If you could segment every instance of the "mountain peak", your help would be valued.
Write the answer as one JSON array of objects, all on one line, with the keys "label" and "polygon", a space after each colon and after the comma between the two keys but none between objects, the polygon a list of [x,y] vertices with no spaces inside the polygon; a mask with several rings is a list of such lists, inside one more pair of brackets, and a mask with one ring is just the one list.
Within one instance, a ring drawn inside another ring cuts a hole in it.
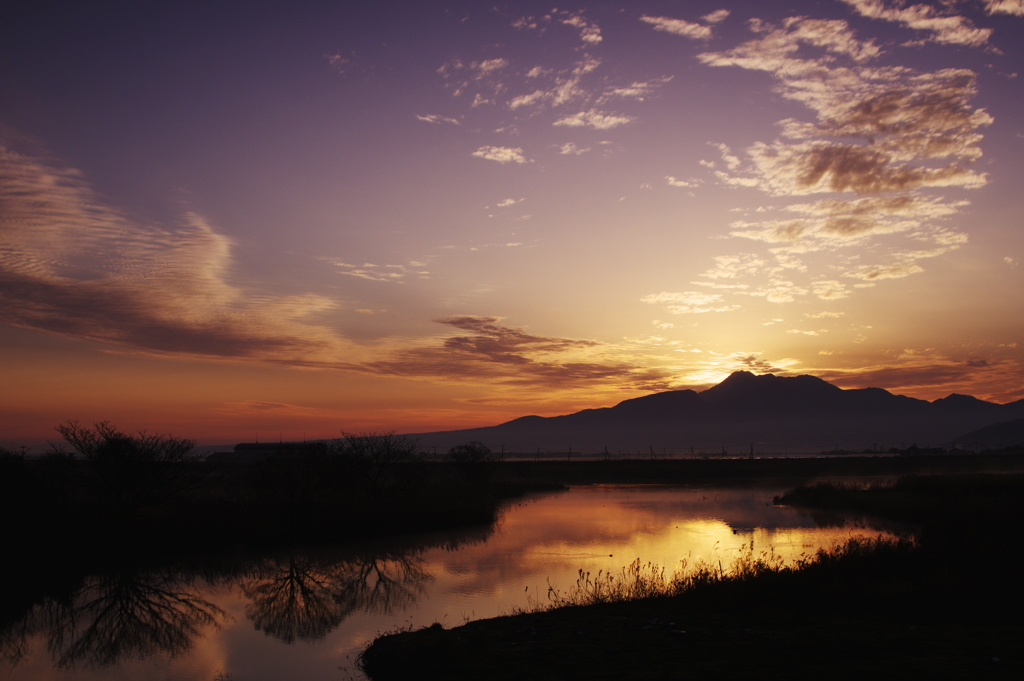
[{"label": "mountain peak", "polygon": [[709,404],[757,399],[771,400],[786,399],[804,399],[827,393],[829,394],[843,392],[839,388],[822,379],[809,375],[790,377],[767,374],[756,375],[747,371],[738,371],[733,373],[719,384],[700,393],[702,400]]},{"label": "mountain peak", "polygon": [[933,404],[948,407],[964,408],[979,407],[983,408],[994,404],[973,396],[955,393],[952,393],[946,397],[935,400]]}]

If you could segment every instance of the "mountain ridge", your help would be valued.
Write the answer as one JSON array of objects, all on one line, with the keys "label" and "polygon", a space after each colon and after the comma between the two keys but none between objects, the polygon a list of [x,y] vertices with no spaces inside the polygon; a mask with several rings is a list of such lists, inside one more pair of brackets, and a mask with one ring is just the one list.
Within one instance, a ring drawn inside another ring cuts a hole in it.
[{"label": "mountain ridge", "polygon": [[878,448],[946,445],[957,441],[960,436],[1001,422],[1024,417],[1024,400],[1003,405],[956,393],[932,402],[896,394],[880,388],[843,389],[814,375],[783,376],[737,371],[718,384],[699,392],[689,389],[666,391],[623,400],[611,407],[594,408],[552,417],[529,415],[489,427],[411,434],[426,448],[433,447],[440,451],[470,440],[482,441],[493,449],[503,447],[508,451],[623,451],[720,449],[755,446],[762,448]]}]

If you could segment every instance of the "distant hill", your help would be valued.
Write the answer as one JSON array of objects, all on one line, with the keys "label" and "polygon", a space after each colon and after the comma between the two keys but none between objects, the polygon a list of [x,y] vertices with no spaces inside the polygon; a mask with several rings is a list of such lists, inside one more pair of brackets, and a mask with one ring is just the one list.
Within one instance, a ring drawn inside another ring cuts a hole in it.
[{"label": "distant hill", "polygon": [[956,438],[957,442],[970,446],[979,445],[988,448],[1002,448],[1016,446],[1024,446],[1024,417],[1006,422],[1000,422],[971,432]]},{"label": "distant hill", "polygon": [[930,446],[964,440],[960,435],[1004,421],[1024,418],[1024,400],[1004,405],[956,394],[931,402],[894,394],[879,388],[844,390],[817,377],[806,375],[787,377],[741,371],[728,376],[722,383],[703,391],[683,390],[661,392],[621,402],[613,407],[586,410],[557,417],[526,416],[492,427],[414,434],[425,450],[436,447],[439,452],[466,441],[479,440],[495,450],[527,452],[542,451],[612,452],[627,451],[693,451],[743,453],[753,444],[758,451],[780,451],[786,448],[851,449]]}]

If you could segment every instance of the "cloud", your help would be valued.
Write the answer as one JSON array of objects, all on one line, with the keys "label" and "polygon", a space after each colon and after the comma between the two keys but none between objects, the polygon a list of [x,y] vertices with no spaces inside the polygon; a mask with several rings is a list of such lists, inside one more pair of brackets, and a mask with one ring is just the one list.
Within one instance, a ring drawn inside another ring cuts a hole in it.
[{"label": "cloud", "polygon": [[942,167],[912,166],[896,162],[892,155],[869,147],[823,141],[811,141],[801,144],[771,143],[755,143],[749,150],[759,188],[774,196],[840,192],[867,194],[903,191],[928,187],[949,187],[978,188],[987,182],[987,176],[951,163]]},{"label": "cloud", "polygon": [[[937,43],[962,45],[976,47],[986,44],[993,30],[977,28],[968,19],[950,13],[950,10],[922,4],[888,3],[881,0],[841,0],[854,8],[861,16],[898,23],[909,28],[931,33],[931,40]],[[1013,7],[1012,3],[1005,3],[1009,7]]]},{"label": "cloud", "polygon": [[835,300],[845,298],[850,295],[849,291],[845,285],[838,281],[834,280],[819,280],[812,283],[812,291],[814,295],[823,300]]},{"label": "cloud", "polygon": [[332,68],[339,73],[345,73],[348,69],[351,59],[344,57],[339,53],[334,54],[325,54],[324,57]]},{"label": "cloud", "polygon": [[906,351],[899,358],[899,364],[877,364],[869,360],[858,362],[857,368],[852,370],[816,369],[813,374],[843,388],[881,387],[898,394],[930,392],[929,400],[944,397],[952,393],[971,394],[983,399],[997,400],[1020,399],[1020,363],[1014,360],[987,360],[976,357],[952,357],[930,350]]},{"label": "cloud", "polygon": [[[818,116],[815,123],[787,119],[781,122],[783,138],[770,143],[758,142],[748,150],[751,162],[746,174],[717,173],[726,184],[756,187],[774,195],[836,192],[875,193],[925,187],[958,186],[972,188],[984,185],[987,177],[964,166],[981,158],[979,129],[992,123],[992,117],[982,109],[971,108],[969,102],[977,94],[975,74],[965,69],[945,69],[931,73],[918,73],[902,67],[875,68],[834,66],[829,58],[801,59],[795,54],[807,36],[802,22],[787,22],[788,29],[761,28],[765,36],[728,51],[698,55],[701,60],[713,66],[734,66],[771,72],[777,80],[777,89],[785,97],[802,103]],[[847,41],[853,43],[840,51],[857,56],[872,53],[850,35]],[[934,166],[935,159],[946,159],[946,166]],[[839,140],[845,138],[864,140],[859,144]],[[846,29],[833,26],[834,33],[845,34]],[[739,164],[731,163],[728,171],[736,171]]]},{"label": "cloud", "polygon": [[474,77],[478,79],[483,78],[498,71],[505,69],[509,64],[508,60],[501,58],[495,58],[491,59],[471,62],[468,68],[475,73]]},{"label": "cloud", "polygon": [[585,43],[593,45],[599,44],[602,40],[600,29],[597,25],[587,20],[582,11],[572,12],[568,17],[561,18],[561,23],[578,29],[581,40]]},{"label": "cloud", "polygon": [[666,17],[656,17],[645,15],[641,15],[640,21],[651,24],[655,30],[669,33],[693,39],[702,40],[709,40],[712,36],[712,27],[689,22],[683,20]]},{"label": "cloud", "polygon": [[556,126],[577,127],[588,127],[600,130],[604,130],[627,124],[636,119],[634,117],[625,115],[607,114],[592,109],[585,112],[580,112],[557,120],[552,124]]},{"label": "cloud", "polygon": [[760,373],[784,373],[786,369],[766,360],[760,359],[760,353],[749,354],[743,353],[732,353],[730,359],[734,362],[739,364],[738,368]]},{"label": "cloud", "polygon": [[922,267],[913,262],[899,262],[886,265],[879,265],[865,266],[847,274],[847,276],[860,279],[867,281],[873,281],[881,279],[895,279],[904,278],[913,274],[919,273],[924,271]]},{"label": "cloud", "polygon": [[761,272],[768,262],[754,254],[738,254],[734,255],[714,256],[715,266],[699,276],[714,280],[725,279],[734,279],[746,275],[755,274]]},{"label": "cloud", "polygon": [[423,269],[426,263],[412,262],[405,265],[377,265],[373,263],[353,264],[344,262],[335,258],[320,258],[336,267],[341,274],[374,281],[397,283],[402,284],[409,276],[416,276],[422,279],[428,276],[429,272]]},{"label": "cloud", "polygon": [[578,147],[575,143],[570,142],[564,144],[559,147],[559,155],[574,155],[578,156],[591,150],[589,147],[583,148]]},{"label": "cloud", "polygon": [[652,304],[663,304],[671,314],[700,314],[714,312],[725,312],[737,309],[738,305],[724,305],[720,304],[723,298],[721,294],[712,294],[696,291],[689,291],[685,292],[663,292],[642,297],[641,302]]},{"label": "cloud", "polygon": [[754,222],[739,221],[732,223],[730,235],[775,244],[788,244],[792,251],[807,252],[856,245],[873,236],[913,231],[919,237],[924,234],[937,243],[948,240],[950,233],[934,226],[926,226],[925,221],[945,218],[959,213],[967,201],[943,202],[935,197],[925,197],[906,194],[900,196],[863,198],[855,200],[824,199],[813,203],[792,204],[782,209],[786,212],[801,214],[799,219],[765,220]]},{"label": "cloud", "polygon": [[983,0],[986,10],[990,14],[1002,13],[1020,16],[1024,16],[1024,0]]},{"label": "cloud", "polygon": [[725,20],[730,15],[730,11],[726,9],[720,9],[703,16],[702,19],[709,24],[716,24]]},{"label": "cloud", "polygon": [[434,124],[441,124],[445,123],[455,125],[460,125],[460,121],[455,118],[442,116],[437,114],[418,115],[417,113],[416,117],[418,120]]},{"label": "cloud", "polygon": [[[508,198],[498,202],[497,205],[499,207],[505,207],[513,205],[518,202],[516,199]],[[522,202],[522,199],[518,200]]]},{"label": "cloud", "polygon": [[143,224],[106,205],[76,171],[0,147],[0,319],[14,325],[124,345],[151,352],[276,361],[302,360],[339,347],[341,342],[324,328],[307,323],[307,316],[335,308],[333,302],[321,296],[264,296],[229,284],[232,242],[217,232],[198,214],[186,214],[178,225],[167,227]]},{"label": "cloud", "polygon": [[[771,74],[775,90],[784,98],[803,104],[811,112],[811,120],[788,118],[779,122],[780,136],[771,142],[757,141],[737,155],[724,143],[713,144],[721,153],[721,161],[701,161],[724,186],[753,188],[776,197],[832,196],[757,209],[758,219],[732,222],[728,236],[769,244],[771,261],[748,254],[718,261],[717,267],[701,276],[711,281],[768,276],[771,281],[734,290],[735,294],[762,296],[773,302],[790,302],[809,292],[823,300],[839,299],[883,279],[898,279],[923,271],[922,260],[949,252],[966,242],[967,235],[944,227],[941,222],[963,212],[968,202],[945,200],[933,190],[951,187],[974,190],[987,184],[987,175],[973,167],[981,157],[982,129],[994,121],[986,111],[971,104],[977,93],[977,77],[971,70],[947,68],[925,73],[901,66],[870,65],[883,51],[873,40],[860,40],[845,21],[791,17],[774,24],[755,19],[748,23],[755,37],[727,50],[698,54],[698,60],[712,67],[737,67]],[[883,248],[889,255],[869,265],[857,256],[828,257],[850,247],[872,248],[872,261]],[[864,11],[897,11],[885,3],[859,2]],[[778,278],[786,270],[809,275],[799,283]],[[958,22],[941,23],[948,39]],[[863,282],[849,286],[842,283],[843,276]],[[898,10],[924,11],[904,4]],[[810,271],[810,267],[823,265],[828,271]],[[813,259],[802,255],[820,253]]]},{"label": "cloud", "polygon": [[[741,161],[737,156],[733,154],[729,146],[723,143],[709,143],[709,145],[718,149],[720,153],[722,161],[724,162],[728,170],[733,171],[737,169],[741,165]],[[712,162],[707,165],[710,167],[714,167],[714,163]]]},{"label": "cloud", "polygon": [[549,389],[593,387],[601,384],[648,390],[667,389],[670,379],[669,373],[633,363],[606,359],[600,355],[605,346],[594,341],[530,335],[521,329],[500,325],[501,318],[492,316],[458,315],[434,320],[438,323],[458,329],[460,334],[443,338],[439,344],[396,351],[390,358],[361,365],[361,370],[379,374],[435,378]]},{"label": "cloud", "polygon": [[808,290],[788,280],[772,280],[769,285],[756,289],[742,292],[743,295],[762,297],[769,302],[778,304],[792,302],[798,297],[807,295]]},{"label": "cloud", "polygon": [[509,109],[514,110],[524,107],[542,106],[558,107],[580,100],[586,100],[589,96],[589,90],[582,85],[585,78],[600,66],[601,60],[588,56],[578,61],[569,69],[557,71],[551,69],[538,71],[536,66],[526,74],[532,82],[538,78],[546,78],[549,82],[546,88],[534,88],[531,92],[513,96],[508,103]]},{"label": "cloud", "polygon": [[674,76],[667,76],[646,81],[635,81],[627,86],[611,87],[605,90],[599,101],[606,101],[612,98],[627,98],[636,99],[640,101],[654,93],[659,87],[671,81]]},{"label": "cloud", "polygon": [[523,152],[522,148],[514,148],[491,146],[483,146],[472,153],[472,156],[495,161],[502,164],[513,162],[519,164],[523,164],[527,162]]},{"label": "cloud", "polygon": [[666,176],[665,179],[668,185],[675,187],[688,188],[696,187],[700,185],[700,181],[696,179],[692,178],[688,180],[682,180],[678,179],[673,176]]},{"label": "cloud", "polygon": [[600,27],[595,23],[587,19],[583,11],[571,11],[554,9],[550,13],[539,17],[531,16],[523,16],[512,23],[513,27],[522,30],[539,30],[543,31],[553,24],[569,26],[577,30],[581,41],[586,45],[596,45],[602,42]]},{"label": "cloud", "polygon": [[[857,63],[864,63],[880,55],[882,51],[872,40],[863,41],[858,39],[845,21],[837,20],[809,19],[804,17],[793,17],[783,20],[779,27],[757,19],[750,20],[750,30],[762,36],[724,52],[698,54],[700,61],[713,66],[737,66],[745,69],[768,71],[783,80],[820,77],[819,68],[834,61],[837,56],[845,56]],[[825,50],[826,54],[816,60],[801,59],[796,56],[804,45]]]}]

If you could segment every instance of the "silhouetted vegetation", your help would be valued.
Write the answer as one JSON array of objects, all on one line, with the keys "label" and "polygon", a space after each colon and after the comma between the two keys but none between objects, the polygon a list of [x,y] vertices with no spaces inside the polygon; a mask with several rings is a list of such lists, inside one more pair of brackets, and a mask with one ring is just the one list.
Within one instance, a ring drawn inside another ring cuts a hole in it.
[{"label": "silhouetted vegetation", "polygon": [[[5,549],[20,559],[6,562],[0,570],[21,588],[0,590],[0,629],[8,625],[43,595],[71,589],[76,575],[98,573],[143,557],[161,561],[191,555],[321,545],[452,528],[490,525],[504,501],[531,490],[554,487],[542,482],[468,477],[456,463],[423,460],[414,441],[392,433],[347,434],[339,440],[286,445],[245,458],[217,462],[200,459],[192,441],[171,436],[127,433],[104,421],[89,427],[69,421],[56,428],[65,441],[43,457],[27,458],[23,452],[0,451],[0,511],[5,519]],[[387,570],[374,568],[381,589],[388,585]],[[4,651],[11,647],[0,639]]]},{"label": "silhouetted vegetation", "polygon": [[455,463],[469,479],[483,479],[491,477],[495,469],[495,465],[503,460],[503,454],[493,452],[490,448],[478,441],[470,441],[470,442],[452,447],[447,454],[447,459]]},{"label": "silhouetted vegetation", "polygon": [[75,421],[68,421],[55,428],[77,456],[82,457],[84,465],[74,467],[82,484],[99,504],[107,506],[119,516],[129,516],[147,508],[158,507],[169,502],[177,502],[199,492],[202,486],[210,482],[209,475],[198,465],[194,440],[141,432],[133,435],[120,431],[108,422],[97,422],[92,429],[84,426]]}]

